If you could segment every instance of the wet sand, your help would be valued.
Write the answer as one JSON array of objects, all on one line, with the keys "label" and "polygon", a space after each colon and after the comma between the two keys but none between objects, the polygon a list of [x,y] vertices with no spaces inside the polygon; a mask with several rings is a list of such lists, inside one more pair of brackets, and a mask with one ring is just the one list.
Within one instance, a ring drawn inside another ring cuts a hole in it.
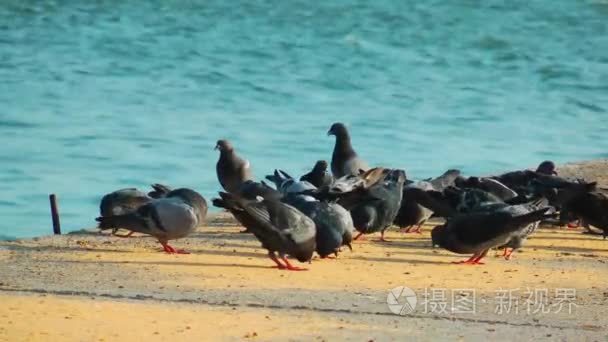
[{"label": "wet sand", "polygon": [[[91,341],[144,340],[148,341],[203,340],[348,340],[361,341],[454,339],[459,340],[504,340],[521,339],[603,341],[607,339],[605,328],[608,322],[608,242],[597,236],[582,234],[582,230],[544,226],[510,262],[491,254],[483,266],[454,265],[450,262],[466,258],[430,246],[430,224],[424,227],[422,234],[402,234],[393,229],[387,235],[389,243],[378,242],[375,234],[354,244],[354,252],[344,251],[337,260],[313,260],[306,272],[277,271],[252,235],[237,233],[241,230],[227,214],[214,216],[191,237],[173,243],[192,252],[188,255],[166,255],[152,238],[140,236],[126,239],[95,233],[71,234],[0,243],[0,341],[40,340]],[[413,313],[402,316],[391,313],[387,304],[388,290],[405,285],[417,293],[417,305]],[[602,184],[606,184],[603,171],[607,169],[604,161],[581,167],[561,166],[561,173],[578,172],[579,176],[595,172]],[[471,301],[458,300],[466,291],[474,291],[474,311],[470,306]],[[452,296],[467,309],[453,304]],[[424,303],[425,291],[433,301]],[[577,291],[560,299],[565,291]],[[506,290],[512,290],[507,301]]]}]

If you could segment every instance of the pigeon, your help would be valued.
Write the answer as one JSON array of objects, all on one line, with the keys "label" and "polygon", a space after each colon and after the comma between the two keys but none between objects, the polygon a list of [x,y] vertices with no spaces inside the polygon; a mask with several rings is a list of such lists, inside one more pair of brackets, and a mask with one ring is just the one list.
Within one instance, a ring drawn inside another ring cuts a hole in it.
[{"label": "pigeon", "polygon": [[537,173],[547,175],[558,175],[556,171],[556,167],[554,163],[554,162],[547,160],[540,163],[536,170]]},{"label": "pigeon", "polygon": [[111,229],[117,227],[123,227],[132,231],[150,235],[157,238],[166,253],[188,254],[184,251],[175,249],[169,245],[168,241],[185,237],[191,233],[204,222],[208,208],[205,199],[198,193],[190,189],[180,188],[169,192],[162,198],[154,199],[139,207],[135,211],[107,216],[101,216],[95,219],[99,222],[98,227],[102,230]]},{"label": "pigeon", "polygon": [[216,166],[217,177],[221,185],[226,192],[237,193],[243,184],[247,181],[253,180],[252,172],[249,161],[242,159],[235,153],[233,145],[227,140],[218,140],[215,149],[220,151],[220,156]]},{"label": "pigeon", "polygon": [[315,223],[308,217],[294,207],[276,200],[263,199],[260,201],[243,199],[237,195],[219,191],[220,198],[213,199],[213,204],[217,207],[228,209],[241,224],[253,233],[262,244],[263,248],[267,249],[269,258],[275,262],[278,269],[284,269],[296,271],[307,269],[294,266],[287,260],[286,255],[292,256],[301,262],[307,262],[311,260],[316,247],[315,237],[316,233]]},{"label": "pigeon", "polygon": [[[455,179],[460,175],[460,171],[456,170],[448,170],[442,175],[436,178],[425,181],[412,182],[404,185],[401,206],[397,215],[394,220],[394,224],[401,228],[405,228],[404,233],[411,233],[409,232],[421,233],[421,226],[432,216],[433,211],[417,203],[418,191],[413,189],[419,189],[425,191],[442,191],[449,186],[453,185]],[[411,229],[416,226],[414,230]]]},{"label": "pigeon", "polygon": [[454,185],[461,188],[471,188],[480,189],[484,191],[488,192],[504,201],[509,200],[518,196],[518,193],[502,183],[498,180],[493,178],[481,177],[469,177],[467,178],[459,178],[455,180]]},{"label": "pigeon", "polygon": [[320,201],[313,197],[304,193],[315,188],[313,185],[306,181],[297,182],[290,176],[282,170],[275,170],[273,175],[266,176],[267,179],[273,181],[278,189],[283,193],[282,201],[294,207],[299,210],[314,221],[316,226],[316,249],[317,253],[321,258],[325,258],[331,254],[333,254],[337,257],[341,246],[346,246],[351,250],[352,235],[354,231],[353,221],[349,212],[340,205],[335,203]]},{"label": "pigeon", "polygon": [[254,200],[259,197],[267,199],[277,199],[277,200],[281,198],[281,193],[269,186],[264,182],[257,182],[250,180],[244,182],[235,193],[236,194],[246,199]]},{"label": "pigeon", "polygon": [[283,201],[291,205],[312,219],[316,226],[316,252],[321,258],[325,258],[332,254],[337,257],[341,247],[346,246],[351,250],[352,235],[354,231],[354,225],[350,213],[339,204],[318,201],[313,196],[292,193],[284,197]]},{"label": "pigeon", "polygon": [[[100,216],[109,216],[125,214],[134,211],[141,206],[151,201],[152,199],[164,196],[171,188],[161,184],[153,184],[151,188],[155,189],[147,194],[134,188],[130,188],[120,189],[111,193],[104,195],[100,203]],[[133,233],[132,231],[125,235],[121,235],[117,234],[117,230],[123,227],[114,227],[112,234],[118,237],[130,237]]]},{"label": "pigeon", "polygon": [[355,228],[360,233],[353,239],[357,239],[364,234],[370,234],[376,232],[381,232],[381,241],[387,241],[384,237],[384,232],[393,222],[399,210],[403,193],[402,190],[406,178],[404,170],[389,170],[384,179],[367,188],[360,188],[344,195],[338,202],[344,206],[351,214]]},{"label": "pigeon", "polygon": [[573,185],[563,190],[560,196],[559,200],[562,204],[560,215],[560,223],[564,224],[572,221],[578,218],[586,224],[602,230],[604,240],[608,235],[608,195],[597,189],[597,183],[585,183],[577,185]]},{"label": "pigeon", "polygon": [[152,198],[160,198],[166,196],[172,189],[169,187],[162,184],[155,183],[150,186],[153,188],[153,191],[148,192],[148,196]]},{"label": "pigeon", "polygon": [[153,199],[147,194],[134,188],[127,188],[123,189],[120,189],[108,194],[104,195],[100,203],[100,216],[108,216],[119,215],[131,212],[143,205],[146,204]]},{"label": "pigeon", "polygon": [[459,214],[448,220],[445,224],[435,227],[431,232],[433,246],[438,246],[459,254],[474,253],[468,260],[456,263],[465,264],[484,264],[479,261],[486,256],[490,248],[506,245],[513,237],[517,235],[531,223],[539,221],[546,217],[548,207],[524,213],[508,206],[488,211],[478,211],[466,214]]},{"label": "pigeon", "polygon": [[[509,211],[515,215],[523,215],[539,209],[549,208],[546,214],[552,214],[554,211],[552,207],[548,206],[548,200],[542,197],[541,199],[528,203],[516,205],[511,205],[504,203],[490,203],[482,205],[474,209],[474,211],[479,212],[501,210]],[[540,221],[535,221],[524,226],[514,234],[506,244],[498,247],[499,249],[504,248],[503,256],[506,260],[510,260],[514,251],[522,247],[527,238],[535,232],[539,228]]]},{"label": "pigeon", "polygon": [[347,175],[357,175],[364,171],[370,170],[368,164],[359,157],[352,147],[350,136],[347,129],[343,123],[334,123],[328,131],[328,135],[334,135],[336,138],[334,149],[331,162],[331,169],[332,173],[335,178],[340,178]]},{"label": "pigeon", "polygon": [[280,170],[275,170],[273,175],[269,175],[265,176],[266,179],[274,183],[277,189],[282,195],[286,195],[292,193],[300,193],[313,191],[318,188],[311,183],[307,181],[297,181],[291,176],[284,171]]},{"label": "pigeon", "polygon": [[318,188],[325,186],[330,186],[333,182],[333,177],[327,170],[328,165],[326,161],[322,160],[318,160],[311,171],[305,175],[301,176],[300,181],[306,181]]}]

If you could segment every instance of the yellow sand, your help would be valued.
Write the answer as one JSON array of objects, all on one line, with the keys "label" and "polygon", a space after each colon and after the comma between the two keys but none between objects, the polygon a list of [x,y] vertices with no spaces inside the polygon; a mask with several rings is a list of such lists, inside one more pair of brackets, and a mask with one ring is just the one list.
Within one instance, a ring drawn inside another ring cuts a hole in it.
[{"label": "yellow sand", "polygon": [[[402,234],[392,230],[387,236],[393,242],[379,243],[376,235],[354,244],[354,252],[344,251],[337,260],[315,260],[302,272],[281,271],[271,268],[272,264],[252,235],[244,234],[221,215],[191,237],[174,243],[175,247],[191,250],[191,255],[164,255],[155,241],[148,237],[121,239],[104,235],[72,235],[0,244],[0,340],[63,340],[86,341],[243,339],[276,340],[350,339],[355,340],[402,340],[408,337],[424,340],[449,336],[469,340],[487,339],[508,340],[516,333],[526,339],[548,337],[569,339],[600,340],[604,338],[603,327],[607,322],[608,241],[573,230],[542,228],[510,262],[490,255],[485,266],[452,265],[452,261],[467,258],[430,247],[429,226],[425,227],[423,234]],[[476,314],[459,314],[447,312],[425,312],[420,305],[413,316],[400,317],[390,314],[386,302],[387,291],[403,284],[422,294],[425,288],[442,289],[475,289],[478,303]],[[524,306],[526,288],[547,289],[552,296],[556,288],[576,288],[576,309],[574,313],[526,314]],[[497,290],[515,288],[521,308],[519,313],[500,314],[496,312]]]}]

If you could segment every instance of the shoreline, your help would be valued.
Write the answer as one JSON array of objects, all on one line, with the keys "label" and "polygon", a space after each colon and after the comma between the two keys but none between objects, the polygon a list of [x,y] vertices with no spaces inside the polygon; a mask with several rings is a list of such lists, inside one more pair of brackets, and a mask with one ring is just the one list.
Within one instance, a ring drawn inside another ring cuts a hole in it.
[{"label": "shoreline", "polygon": [[[30,340],[95,341],[140,340],[165,341],[177,338],[187,340],[217,339],[228,340],[388,340],[430,340],[450,337],[456,340],[511,340],[515,334],[523,339],[605,340],[608,321],[608,295],[605,284],[608,273],[608,242],[597,236],[581,234],[583,230],[543,226],[510,261],[490,255],[485,266],[454,265],[450,263],[466,257],[430,247],[430,224],[424,225],[422,234],[402,234],[393,229],[388,230],[389,243],[381,243],[375,234],[353,245],[353,253],[347,250],[336,260],[314,259],[311,264],[298,264],[310,270],[302,272],[277,271],[254,236],[242,233],[229,214],[212,214],[206,225],[187,238],[175,241],[175,246],[193,252],[188,255],[165,255],[153,238],[141,236],[123,239],[104,234],[85,232],[0,242],[0,332],[0,341]],[[393,314],[387,303],[388,290],[405,285],[416,293],[418,301],[413,313],[403,316]],[[559,166],[560,174],[575,176],[608,173],[608,161]],[[462,297],[462,290],[472,290],[476,310],[466,313],[455,311],[454,298]],[[560,310],[559,289],[574,289],[576,295],[569,301],[575,311]],[[530,295],[537,292],[547,294],[541,311],[530,310]],[[503,304],[499,296],[505,289],[511,292],[510,303],[517,303],[517,310],[499,311]],[[422,304],[430,292],[446,300],[436,300],[434,310],[429,310],[429,302]],[[599,184],[606,184],[607,176],[602,176]]]},{"label": "shoreline", "polygon": [[[584,178],[588,180],[597,180],[599,186],[608,187],[608,159],[596,159],[594,160],[590,160],[566,163],[557,166],[558,172],[565,177],[580,178]],[[52,231],[51,218],[49,214],[49,234],[36,236],[22,237],[0,234],[0,242],[5,241],[12,241],[32,239],[49,236],[52,236]],[[76,234],[89,231],[96,230],[95,228],[82,228],[80,229],[72,230],[62,233],[63,235]],[[222,215],[222,212],[211,206],[209,214],[210,218],[217,215]],[[211,197],[206,200],[210,203]],[[533,169],[536,167],[531,167],[528,169]]]}]

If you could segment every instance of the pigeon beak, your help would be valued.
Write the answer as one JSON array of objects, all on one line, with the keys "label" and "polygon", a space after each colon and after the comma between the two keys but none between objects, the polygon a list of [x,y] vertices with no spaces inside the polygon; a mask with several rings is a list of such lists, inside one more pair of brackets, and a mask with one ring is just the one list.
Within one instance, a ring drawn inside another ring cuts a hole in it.
[{"label": "pigeon beak", "polygon": [[334,132],[330,129],[327,133],[327,136],[331,136],[333,133]]},{"label": "pigeon beak", "polygon": [[554,169],[551,173],[552,175],[556,175],[557,176],[558,175],[556,171]]},{"label": "pigeon beak", "polygon": [[214,148],[214,150],[219,150],[219,145],[216,145]]}]

